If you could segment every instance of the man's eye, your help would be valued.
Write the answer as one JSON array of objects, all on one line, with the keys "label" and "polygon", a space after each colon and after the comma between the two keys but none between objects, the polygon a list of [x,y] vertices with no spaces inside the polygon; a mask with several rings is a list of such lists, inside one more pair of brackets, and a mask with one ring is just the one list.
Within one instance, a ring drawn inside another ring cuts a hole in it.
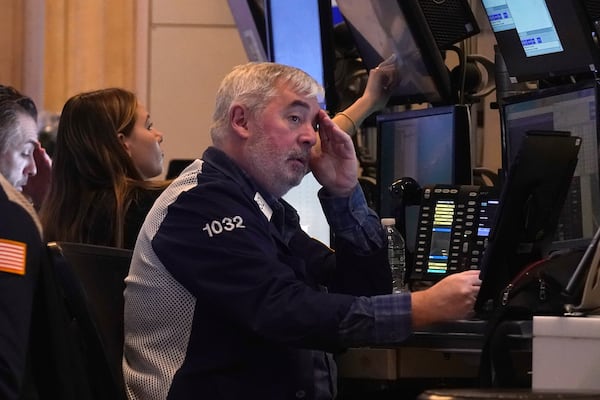
[{"label": "man's eye", "polygon": [[289,120],[294,123],[299,123],[301,122],[301,118],[299,116],[293,115],[289,117]]}]

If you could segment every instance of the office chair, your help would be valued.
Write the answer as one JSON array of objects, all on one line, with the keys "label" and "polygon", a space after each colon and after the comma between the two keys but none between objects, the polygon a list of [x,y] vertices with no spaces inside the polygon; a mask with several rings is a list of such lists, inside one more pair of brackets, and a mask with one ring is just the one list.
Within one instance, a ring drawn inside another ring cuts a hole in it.
[{"label": "office chair", "polygon": [[65,242],[52,242],[48,244],[52,259],[52,263],[58,283],[61,287],[66,305],[71,314],[73,328],[79,338],[86,362],[90,380],[99,398],[124,399],[125,394],[122,370],[123,334],[124,280],[128,273],[132,254],[131,250],[85,244]]},{"label": "office chair", "polygon": [[177,178],[184,169],[192,163],[195,159],[174,159],[169,162],[168,167],[165,178],[168,180]]}]

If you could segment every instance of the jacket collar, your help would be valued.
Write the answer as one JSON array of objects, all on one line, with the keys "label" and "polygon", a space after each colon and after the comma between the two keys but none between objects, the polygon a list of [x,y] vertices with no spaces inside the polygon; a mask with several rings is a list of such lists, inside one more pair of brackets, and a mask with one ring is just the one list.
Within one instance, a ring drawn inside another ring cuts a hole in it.
[{"label": "jacket collar", "polygon": [[297,212],[291,205],[284,200],[276,198],[265,190],[224,152],[216,147],[210,146],[204,153],[202,159],[214,168],[237,183],[244,194],[255,201],[260,208],[260,201],[256,200],[257,195],[263,200],[270,209],[266,211],[261,210],[270,221],[273,211],[279,211],[284,217],[283,225],[288,226],[297,225],[299,220]]}]

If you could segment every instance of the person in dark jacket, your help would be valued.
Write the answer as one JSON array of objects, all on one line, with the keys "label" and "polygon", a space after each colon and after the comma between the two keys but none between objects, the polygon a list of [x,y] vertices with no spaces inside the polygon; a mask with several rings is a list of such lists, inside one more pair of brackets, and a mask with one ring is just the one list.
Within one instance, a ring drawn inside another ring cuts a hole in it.
[{"label": "person in dark jacket", "polygon": [[84,357],[75,332],[70,330],[71,322],[51,267],[52,260],[41,235],[41,226],[32,204],[0,174],[0,325],[2,329],[0,336],[0,398],[4,400],[28,399],[35,400],[45,399],[82,400],[93,399],[93,391],[84,370]]},{"label": "person in dark jacket", "polygon": [[[274,63],[250,63],[236,67],[224,79],[218,91],[211,132],[213,144],[166,189],[150,211],[136,243],[130,273],[126,279],[124,373],[129,399],[304,399],[333,399],[336,394],[336,369],[332,354],[350,346],[399,343],[415,329],[433,322],[466,317],[471,311],[479,287],[478,270],[455,274],[419,293],[392,294],[385,238],[378,216],[368,208],[358,180],[358,162],[350,135],[338,127],[318,105],[323,89],[308,75],[299,69]],[[318,196],[334,236],[334,251],[307,235],[301,228],[297,211],[281,197],[311,171],[322,186]],[[350,112],[344,119],[359,119]]]},{"label": "person in dark jacket", "polygon": [[0,324],[3,328],[3,332],[0,336],[0,399],[19,399],[25,385],[28,364],[34,296],[38,286],[41,262],[44,250],[41,238],[41,228],[33,207],[0,174],[0,236]]}]

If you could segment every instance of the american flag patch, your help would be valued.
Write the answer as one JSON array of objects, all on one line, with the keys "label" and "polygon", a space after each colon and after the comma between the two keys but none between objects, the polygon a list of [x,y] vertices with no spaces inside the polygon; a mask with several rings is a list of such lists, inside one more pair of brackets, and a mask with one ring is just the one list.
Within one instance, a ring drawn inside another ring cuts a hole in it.
[{"label": "american flag patch", "polygon": [[24,275],[26,271],[26,243],[8,240],[4,239],[0,239],[0,271],[2,271],[15,274]]}]

